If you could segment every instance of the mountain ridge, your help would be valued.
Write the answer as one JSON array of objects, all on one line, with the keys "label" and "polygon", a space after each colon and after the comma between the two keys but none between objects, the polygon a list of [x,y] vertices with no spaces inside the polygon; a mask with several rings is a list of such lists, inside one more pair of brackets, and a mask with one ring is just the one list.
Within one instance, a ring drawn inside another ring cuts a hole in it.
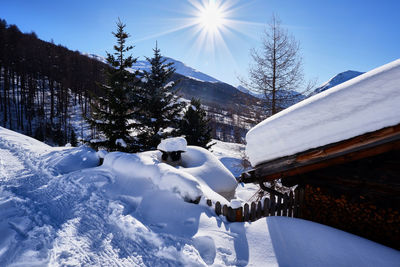
[{"label": "mountain ridge", "polygon": [[[225,83],[209,75],[195,69],[187,65],[181,61],[168,57],[163,57],[166,61],[166,63],[172,63],[174,68],[177,70],[174,72],[193,79],[205,82],[220,83]],[[150,71],[151,67],[149,62],[146,60],[138,60],[133,65],[131,69],[135,70],[146,71]],[[100,61],[107,64],[107,60],[103,57],[95,54],[83,54],[89,57]]]},{"label": "mountain ridge", "polygon": [[311,96],[327,90],[335,86],[352,79],[360,75],[366,73],[352,70],[348,70],[337,74],[321,85],[314,90],[310,95]]}]

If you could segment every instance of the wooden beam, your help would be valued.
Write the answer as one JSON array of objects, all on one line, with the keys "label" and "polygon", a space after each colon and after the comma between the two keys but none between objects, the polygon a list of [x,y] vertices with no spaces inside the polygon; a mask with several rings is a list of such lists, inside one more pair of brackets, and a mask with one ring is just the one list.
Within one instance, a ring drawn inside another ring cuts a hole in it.
[{"label": "wooden beam", "polygon": [[284,177],[288,177],[306,173],[312,171],[331,166],[377,155],[394,150],[400,150],[400,124],[389,127],[373,132],[364,134],[350,139],[313,149],[290,156],[284,157],[261,164],[247,174],[242,176],[243,182],[252,182],[256,181],[263,182],[269,181]]}]

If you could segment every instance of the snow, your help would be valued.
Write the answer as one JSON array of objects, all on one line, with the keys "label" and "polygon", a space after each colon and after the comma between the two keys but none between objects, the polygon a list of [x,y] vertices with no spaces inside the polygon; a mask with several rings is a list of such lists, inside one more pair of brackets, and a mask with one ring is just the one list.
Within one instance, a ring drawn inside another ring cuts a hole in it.
[{"label": "snow", "polygon": [[231,172],[235,177],[239,177],[244,170],[242,162],[245,154],[245,145],[220,141],[215,139],[210,142],[216,144],[211,147],[212,152]]},{"label": "snow", "polygon": [[[212,140],[212,142],[216,144],[211,147],[212,152],[219,160],[235,177],[239,177],[242,172],[246,171],[249,166],[247,168],[244,164],[245,149],[245,145],[241,144],[234,143],[224,142],[217,140]],[[236,189],[236,193],[235,198],[244,202],[249,201],[258,191],[260,189],[258,185],[250,183],[249,184],[239,183]]]},{"label": "snow", "polygon": [[307,99],[265,120],[250,130],[246,136],[247,145],[246,151],[252,165],[255,166],[264,162],[303,151],[354,137],[369,132],[400,123],[400,93],[400,59],[370,71],[357,77]]},{"label": "snow", "polygon": [[230,207],[233,209],[237,209],[241,207],[242,207],[242,202],[236,199],[234,199],[230,201]]},{"label": "snow", "polygon": [[98,157],[101,159],[104,159],[105,157],[108,153],[106,150],[100,149],[100,150],[96,152]]},{"label": "snow", "polygon": [[186,151],[187,143],[186,139],[182,137],[173,137],[175,138],[171,138],[163,139],[159,145],[158,145],[157,149],[165,152],[182,151]]},{"label": "snow", "polygon": [[[179,195],[184,199],[190,201],[194,201],[203,195],[202,191],[199,184],[194,177],[181,172],[173,167],[159,161],[159,152],[154,151],[144,153],[132,154],[117,152],[108,153],[104,159],[103,167],[119,174],[122,180],[121,186],[126,190],[130,190],[132,192],[144,192],[148,186],[146,182],[161,190],[166,190]],[[115,185],[118,186],[120,182],[119,180],[115,180]],[[143,188],[137,184],[143,183]],[[125,182],[129,179],[129,185]]]},{"label": "snow", "polygon": [[[171,58],[165,57],[163,58],[166,60],[166,64],[173,63],[173,67],[176,69],[175,72],[190,78],[193,78],[200,81],[211,82],[218,82],[220,81],[216,79],[195,69],[190,67],[186,65],[182,62]],[[133,64],[132,69],[135,70],[140,70],[151,71],[151,67],[149,62],[147,61],[138,60],[137,62]]]},{"label": "snow", "polygon": [[268,227],[271,238],[279,265],[284,266],[359,266],[392,266],[400,263],[399,259],[400,252],[394,253],[383,246],[378,246],[373,242],[357,236],[323,225],[304,220],[281,217],[274,217],[268,219]]},{"label": "snow", "polygon": [[126,142],[122,139],[120,138],[116,140],[115,143],[116,145],[120,145],[122,147],[126,148],[127,146]]},{"label": "snow", "polygon": [[164,89],[172,87],[176,84],[175,83],[174,81],[171,81],[167,83],[164,87]]},{"label": "snow", "polygon": [[81,146],[76,148],[66,147],[65,149],[54,151],[44,154],[42,158],[45,163],[53,169],[53,172],[64,174],[75,171],[87,168],[95,167],[99,165],[100,161],[99,157],[96,151],[86,146]]},{"label": "snow", "polygon": [[204,148],[192,146],[188,146],[186,152],[182,154],[182,166],[185,168],[181,168],[184,172],[194,176],[200,182],[207,184],[213,191],[217,192],[229,200],[235,196],[235,191],[237,184],[235,177],[231,173],[213,154]]},{"label": "snow", "polygon": [[[228,223],[223,216],[216,216],[215,212],[202,201],[197,205],[182,200],[182,191],[187,190],[197,190],[206,195],[210,189],[187,173],[159,161],[160,152],[152,151],[136,154],[114,152],[106,154],[103,166],[82,168],[66,173],[58,172],[50,162],[60,162],[66,158],[72,162],[79,162],[86,153],[93,154],[89,148],[53,148],[33,139],[0,127],[0,266],[279,266],[397,266],[400,261],[400,252],[356,236],[329,227],[298,219],[279,217],[269,217],[250,223]],[[174,181],[181,193],[161,183],[163,178]]]}]

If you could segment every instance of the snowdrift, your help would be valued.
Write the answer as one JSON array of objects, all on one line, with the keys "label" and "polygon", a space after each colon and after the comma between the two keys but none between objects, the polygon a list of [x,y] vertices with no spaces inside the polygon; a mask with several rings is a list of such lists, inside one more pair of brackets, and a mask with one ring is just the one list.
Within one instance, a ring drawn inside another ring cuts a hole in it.
[{"label": "snowdrift", "polygon": [[182,154],[182,164],[184,168],[179,169],[184,172],[193,175],[198,180],[206,184],[214,191],[220,194],[230,201],[235,195],[235,190],[237,186],[237,182],[235,178],[229,170],[210,152],[204,148],[192,146],[188,146],[186,152]]},{"label": "snowdrift", "polygon": [[[173,167],[159,161],[159,153],[155,151],[135,154],[131,154],[119,152],[108,153],[104,159],[103,168],[107,168],[114,172],[123,176],[127,179],[132,179],[132,184],[135,185],[134,180],[141,180],[146,179],[161,190],[167,190],[171,192],[179,194],[182,198],[188,201],[195,201],[200,198],[203,194],[199,184],[194,177],[178,170]],[[135,191],[139,189],[136,187]]]},{"label": "snowdrift", "polygon": [[104,159],[103,167],[111,170],[125,179],[131,179],[133,184],[135,179],[141,180],[146,179],[161,190],[167,190],[177,194],[187,201],[196,201],[202,196],[224,203],[234,197],[237,184],[236,180],[226,167],[213,155],[208,151],[202,148],[190,146],[186,148],[187,152],[183,153],[182,158],[182,166],[176,168],[161,161],[161,153],[157,151],[150,151],[141,153],[133,154],[118,152],[108,153]]},{"label": "snowdrift", "polygon": [[72,148],[72,147],[63,149],[58,151],[53,151],[48,153],[43,156],[43,160],[45,161],[48,166],[52,166],[54,172],[61,174],[65,174],[71,172],[87,168],[95,167],[99,165],[100,159],[98,153],[92,149],[86,146],[79,146],[81,147]]},{"label": "snowdrift", "polygon": [[246,138],[247,143],[246,152],[253,167],[267,161],[347,139],[386,127],[400,124],[400,59],[377,68],[307,99],[289,108],[282,111],[258,124],[247,133]]}]

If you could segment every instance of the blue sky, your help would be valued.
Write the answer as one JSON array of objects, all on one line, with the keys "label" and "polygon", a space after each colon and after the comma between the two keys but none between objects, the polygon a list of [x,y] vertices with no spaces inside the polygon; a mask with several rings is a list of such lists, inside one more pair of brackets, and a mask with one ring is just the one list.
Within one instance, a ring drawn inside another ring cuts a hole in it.
[{"label": "blue sky", "polygon": [[209,39],[201,40],[196,30],[200,26],[184,27],[189,23],[193,23],[199,14],[194,4],[205,0],[191,0],[192,4],[186,0],[102,0],[52,0],[0,0],[0,18],[6,19],[9,24],[15,24],[24,32],[34,31],[41,39],[49,41],[53,39],[56,44],[61,44],[73,50],[101,55],[105,55],[105,51],[111,51],[114,41],[111,31],[115,30],[115,22],[118,17],[127,25],[127,31],[131,34],[130,43],[136,46],[132,52],[135,57],[151,56],[154,45],[157,40],[162,53],[223,81],[234,85],[238,84],[237,75],[246,76],[250,60],[249,49],[259,47],[262,33],[273,13],[280,17],[281,21],[300,43],[306,78],[311,79],[316,78],[318,83],[322,83],[337,73],[348,70],[366,71],[400,58],[400,1],[390,0],[383,1],[319,0],[312,1],[302,0],[229,0],[225,1],[213,0],[228,7],[224,18],[237,22],[228,24],[230,30],[221,30],[223,42],[219,41],[214,44]]}]

